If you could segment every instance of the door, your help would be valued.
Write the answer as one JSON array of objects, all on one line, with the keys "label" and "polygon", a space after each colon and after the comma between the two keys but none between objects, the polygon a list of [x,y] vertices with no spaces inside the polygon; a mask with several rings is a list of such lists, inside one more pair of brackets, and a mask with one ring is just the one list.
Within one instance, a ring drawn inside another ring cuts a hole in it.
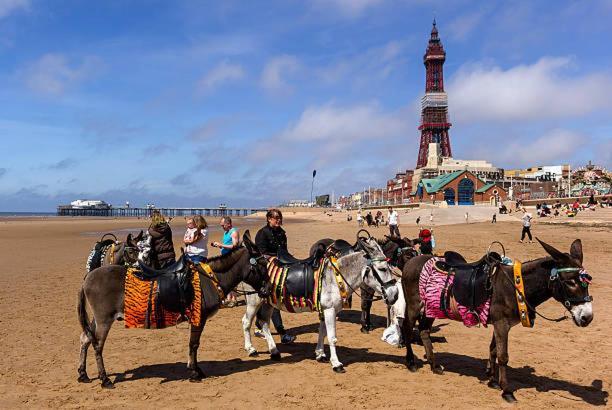
[{"label": "door", "polygon": [[465,178],[460,181],[458,188],[458,205],[474,205],[474,182],[467,178]]},{"label": "door", "polygon": [[446,188],[444,191],[444,199],[447,203],[449,205],[455,205],[455,190],[452,188]]}]

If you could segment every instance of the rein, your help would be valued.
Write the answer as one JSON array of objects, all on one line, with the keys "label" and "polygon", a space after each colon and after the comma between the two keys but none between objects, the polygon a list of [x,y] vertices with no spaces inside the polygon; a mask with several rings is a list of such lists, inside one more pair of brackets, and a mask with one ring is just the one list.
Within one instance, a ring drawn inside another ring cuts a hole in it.
[{"label": "rein", "polygon": [[[352,292],[358,296],[363,300],[370,301],[374,301],[383,300],[383,296],[374,296],[371,298],[367,298],[362,296],[362,294],[352,287],[346,279],[339,269],[331,260],[332,259],[328,259],[328,260],[330,264],[338,275],[341,277],[346,284],[352,291]],[[383,281],[379,278],[377,274],[374,274],[376,279],[378,280],[381,285],[383,285]],[[382,258],[380,259],[375,259],[381,261],[387,260]],[[370,269],[372,268],[367,268]]]}]

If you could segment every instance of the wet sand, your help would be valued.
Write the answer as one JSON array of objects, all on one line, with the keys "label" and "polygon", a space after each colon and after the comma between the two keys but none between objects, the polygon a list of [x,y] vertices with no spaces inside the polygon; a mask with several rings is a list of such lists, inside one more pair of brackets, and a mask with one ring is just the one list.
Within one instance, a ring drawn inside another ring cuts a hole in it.
[{"label": "wet sand", "polygon": [[[22,218],[0,221],[0,408],[120,408],[235,408],[294,407],[317,408],[498,408],[504,406],[499,393],[480,381],[484,374],[491,328],[468,329],[457,323],[439,320],[433,337],[438,359],[447,371],[438,377],[425,366],[413,375],[403,365],[404,352],[381,341],[386,309],[380,301],[373,308],[376,328],[369,336],[359,333],[359,300],[354,300],[353,309],[342,312],[338,328],[339,356],[348,373],[335,375],[328,364],[319,364],[313,359],[318,323],[317,314],[283,315],[285,326],[298,336],[297,342],[288,346],[278,345],[284,359],[274,363],[266,353],[251,359],[244,352],[240,319],[245,307],[223,309],[206,324],[199,351],[200,365],[209,377],[201,383],[188,383],[186,368],[188,333],[186,326],[155,331],[124,329],[120,321],[113,326],[104,351],[107,372],[115,382],[115,390],[102,390],[97,379],[91,384],[76,383],[80,330],[76,316],[76,296],[82,280],[86,258],[99,232],[117,231],[125,238],[126,229],[140,230],[147,222],[134,219],[106,219]],[[612,229],[608,226],[534,224],[533,234],[566,252],[575,237],[583,240],[586,267],[593,276],[594,322],[587,328],[578,328],[570,321],[551,323],[538,318],[534,329],[513,328],[510,334],[510,375],[521,408],[574,408],[606,404],[612,381],[612,348],[610,324],[612,320],[612,254]],[[486,223],[460,224],[434,227],[438,252],[454,249],[472,260],[482,256],[491,240],[504,242],[508,256],[525,261],[545,255],[539,244],[518,244],[521,223],[508,221],[495,224]],[[345,213],[285,213],[290,250],[298,256],[305,256],[311,243],[323,237],[341,237],[352,241],[357,230],[356,222],[347,223]],[[541,306],[542,313],[555,316],[564,312],[560,304],[550,301]],[[236,225],[243,230],[248,226],[253,234],[264,219],[237,220]],[[400,226],[403,235],[415,237],[418,231],[412,220]],[[183,232],[183,220],[173,220],[177,249]],[[98,375],[91,352],[87,365],[90,377]],[[254,339],[255,347],[265,353],[265,341]],[[388,231],[382,227],[370,231],[379,237]],[[221,232],[213,229],[210,240],[218,240]],[[414,353],[423,358],[423,348],[417,345]]]}]

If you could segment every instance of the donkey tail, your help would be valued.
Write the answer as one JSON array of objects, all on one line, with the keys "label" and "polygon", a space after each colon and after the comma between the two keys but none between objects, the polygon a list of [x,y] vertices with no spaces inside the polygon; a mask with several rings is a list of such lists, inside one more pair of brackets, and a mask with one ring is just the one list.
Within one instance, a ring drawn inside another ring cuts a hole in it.
[{"label": "donkey tail", "polygon": [[90,326],[87,312],[86,308],[86,304],[84,288],[81,286],[78,297],[77,312],[80,325],[87,338],[91,341],[94,346],[96,345],[96,341],[95,336]]}]

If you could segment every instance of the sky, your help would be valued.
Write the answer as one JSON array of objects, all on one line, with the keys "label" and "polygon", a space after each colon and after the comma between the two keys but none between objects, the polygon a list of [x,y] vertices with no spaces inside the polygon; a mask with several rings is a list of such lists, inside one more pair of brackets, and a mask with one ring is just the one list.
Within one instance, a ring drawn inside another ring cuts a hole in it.
[{"label": "sky", "polygon": [[154,203],[158,206],[266,206],[292,199],[310,199],[312,169],[316,169],[315,194],[344,194],[385,184],[396,172],[415,167],[419,138],[419,104],[425,88],[423,58],[434,16],[447,56],[444,71],[451,123],[450,136],[454,158],[485,159],[502,168],[560,164],[583,165],[590,160],[607,168],[612,168],[612,1],[518,1],[418,0],[140,1],[0,0],[0,211],[53,211],[56,206],[80,198],[101,199],[116,205]]}]

